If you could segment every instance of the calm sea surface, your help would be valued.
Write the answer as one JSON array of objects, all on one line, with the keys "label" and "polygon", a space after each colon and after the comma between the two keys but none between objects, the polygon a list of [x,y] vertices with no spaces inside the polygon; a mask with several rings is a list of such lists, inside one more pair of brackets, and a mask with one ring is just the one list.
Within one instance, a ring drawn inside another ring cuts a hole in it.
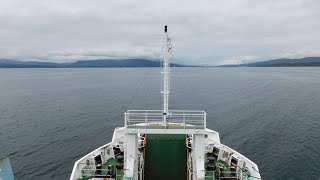
[{"label": "calm sea surface", "polygon": [[[10,156],[15,174],[17,180],[27,180],[68,179],[75,161],[96,148],[111,141],[114,128],[123,125],[123,112],[129,109],[161,109],[160,78],[160,68],[88,68],[86,69],[0,69],[0,158]],[[172,74],[170,101],[170,109],[206,110],[208,115],[207,127],[220,132],[221,142],[235,149],[256,163],[259,168],[264,180],[285,179],[319,179],[320,169],[320,68],[175,68]]]}]

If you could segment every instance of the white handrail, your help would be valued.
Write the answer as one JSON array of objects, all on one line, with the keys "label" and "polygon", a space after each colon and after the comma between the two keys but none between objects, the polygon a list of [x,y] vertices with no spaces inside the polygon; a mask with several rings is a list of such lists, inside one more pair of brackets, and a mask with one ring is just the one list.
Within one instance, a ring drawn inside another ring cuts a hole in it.
[{"label": "white handrail", "polygon": [[[184,127],[184,128],[188,127],[193,126],[196,128],[206,128],[206,112],[204,111],[188,110],[170,110],[167,118],[169,123],[169,127],[170,125],[172,126],[176,124],[180,124],[182,126],[176,126],[177,128]],[[163,123],[163,112],[160,110],[128,110],[125,114],[125,126],[129,128],[133,126],[135,127],[138,126],[143,126],[146,128],[154,125],[161,126],[158,124]]]}]

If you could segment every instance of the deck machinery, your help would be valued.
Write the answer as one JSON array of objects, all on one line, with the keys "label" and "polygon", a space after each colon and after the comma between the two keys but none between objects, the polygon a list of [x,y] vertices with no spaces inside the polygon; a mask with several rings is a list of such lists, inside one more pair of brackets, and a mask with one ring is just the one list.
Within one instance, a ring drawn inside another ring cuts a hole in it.
[{"label": "deck machinery", "polygon": [[162,67],[162,83],[161,92],[163,96],[163,110],[129,110],[124,113],[124,119],[125,125],[114,130],[113,137],[111,142],[91,152],[75,162],[70,180],[179,180],[250,180],[261,179],[258,167],[255,163],[236,151],[220,143],[219,133],[206,127],[206,111],[184,110],[169,110],[168,107],[170,88],[170,60],[169,55],[171,48],[171,42],[167,30],[167,26],[164,27],[164,45]]}]

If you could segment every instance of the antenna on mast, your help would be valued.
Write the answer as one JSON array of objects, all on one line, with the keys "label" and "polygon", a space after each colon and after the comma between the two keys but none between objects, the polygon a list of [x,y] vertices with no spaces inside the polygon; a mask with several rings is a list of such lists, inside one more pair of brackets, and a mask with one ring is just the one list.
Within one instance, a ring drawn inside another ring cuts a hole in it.
[{"label": "antenna on mast", "polygon": [[164,33],[165,37],[164,42],[163,59],[162,66],[162,88],[163,88],[161,92],[163,95],[163,122],[164,126],[167,126],[168,124],[168,105],[170,89],[170,65],[169,52],[171,49],[171,41],[168,35],[167,30],[167,25],[165,25],[164,28]]}]

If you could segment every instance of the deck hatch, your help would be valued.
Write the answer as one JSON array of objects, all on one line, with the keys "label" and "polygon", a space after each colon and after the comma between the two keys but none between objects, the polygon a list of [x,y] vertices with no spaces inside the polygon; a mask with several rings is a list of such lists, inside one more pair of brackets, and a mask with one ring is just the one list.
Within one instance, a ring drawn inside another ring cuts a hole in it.
[{"label": "deck hatch", "polygon": [[145,154],[146,152],[145,159],[145,163],[146,161],[144,176],[145,176],[144,180],[164,180],[162,179],[171,180],[185,180],[187,177],[187,169],[186,146],[186,135],[158,134],[147,134],[146,138],[147,140]]}]

